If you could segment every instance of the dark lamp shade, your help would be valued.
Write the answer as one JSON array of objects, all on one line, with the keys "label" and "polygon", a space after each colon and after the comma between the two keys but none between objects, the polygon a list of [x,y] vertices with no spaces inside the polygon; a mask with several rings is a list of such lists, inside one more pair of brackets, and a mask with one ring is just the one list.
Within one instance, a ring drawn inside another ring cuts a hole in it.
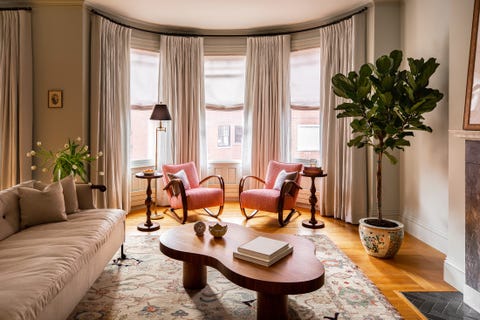
[{"label": "dark lamp shade", "polygon": [[155,104],[153,111],[151,115],[150,120],[171,120],[171,117],[166,104],[158,104],[156,106]]}]

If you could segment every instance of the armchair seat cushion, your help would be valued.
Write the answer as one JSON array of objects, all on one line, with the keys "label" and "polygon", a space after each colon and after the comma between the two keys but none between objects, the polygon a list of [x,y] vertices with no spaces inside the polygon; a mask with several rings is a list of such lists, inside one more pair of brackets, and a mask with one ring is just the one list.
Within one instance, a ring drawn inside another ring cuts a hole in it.
[{"label": "armchair seat cushion", "polygon": [[[280,197],[280,191],[275,189],[252,189],[244,191],[240,194],[240,203],[242,208],[257,209],[261,211],[277,212],[278,208],[278,202]],[[295,199],[290,195],[286,195],[283,208],[286,209],[290,209],[294,208],[295,204]]]},{"label": "armchair seat cushion", "polygon": [[[187,199],[187,205],[189,210],[191,210],[216,206],[223,206],[223,190],[218,188],[213,188],[199,187],[197,188],[185,190]],[[182,201],[180,193],[178,196],[172,196],[170,200],[170,204],[173,209],[178,209],[182,208]]]}]

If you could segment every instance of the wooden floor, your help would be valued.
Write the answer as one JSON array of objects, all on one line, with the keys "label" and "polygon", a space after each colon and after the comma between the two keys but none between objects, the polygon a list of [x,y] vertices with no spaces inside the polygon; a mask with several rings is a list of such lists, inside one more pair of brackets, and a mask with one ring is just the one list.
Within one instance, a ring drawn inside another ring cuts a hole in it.
[{"label": "wooden floor", "polygon": [[[375,284],[398,310],[405,319],[422,319],[395,291],[449,291],[456,290],[443,280],[443,266],[445,255],[406,233],[403,244],[398,254],[392,259],[384,260],[375,258],[366,254],[360,242],[358,235],[358,227],[332,218],[322,217],[315,217],[325,223],[325,228],[313,230],[301,226],[302,219],[310,219],[310,213],[308,209],[299,208],[301,215],[294,215],[291,222],[286,226],[282,228],[278,225],[275,214],[262,212],[252,219],[246,222],[241,214],[237,202],[226,203],[224,211],[220,218],[221,221],[231,222],[247,226],[261,232],[270,233],[304,234],[304,235],[325,233]],[[138,230],[135,226],[146,221],[145,208],[131,211],[127,218],[127,234],[146,234]],[[163,231],[179,225],[177,221],[167,214],[163,219],[156,220],[161,226],[160,230],[150,233],[159,235]],[[188,223],[200,220],[213,222],[217,220],[199,211],[189,213]],[[158,213],[163,212],[163,208],[158,208]]]}]

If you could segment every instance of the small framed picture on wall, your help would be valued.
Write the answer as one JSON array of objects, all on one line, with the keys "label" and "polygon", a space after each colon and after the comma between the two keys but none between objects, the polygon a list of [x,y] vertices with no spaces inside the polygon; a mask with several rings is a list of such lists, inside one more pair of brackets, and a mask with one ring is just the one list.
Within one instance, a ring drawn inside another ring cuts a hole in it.
[{"label": "small framed picture on wall", "polygon": [[63,106],[63,90],[49,90],[48,93],[48,107],[51,108],[62,108]]}]

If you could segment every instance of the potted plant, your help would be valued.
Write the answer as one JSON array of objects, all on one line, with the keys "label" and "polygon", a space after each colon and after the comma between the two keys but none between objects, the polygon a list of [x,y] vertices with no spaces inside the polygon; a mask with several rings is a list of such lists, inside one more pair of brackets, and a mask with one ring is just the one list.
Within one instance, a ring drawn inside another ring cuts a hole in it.
[{"label": "potted plant", "polygon": [[411,144],[407,139],[414,136],[415,131],[423,131],[432,132],[431,128],[425,124],[424,114],[433,111],[443,96],[440,91],[429,87],[429,80],[439,65],[434,57],[427,60],[408,58],[408,70],[399,70],[402,60],[402,51],[394,50],[390,54],[379,57],[374,64],[369,63],[362,65],[358,73],[354,71],[347,75],[337,74],[331,78],[335,95],[348,100],[334,108],[339,111],[337,118],[353,117],[351,124],[353,138],[348,142],[348,146],[357,148],[372,147],[377,159],[376,186],[376,196],[378,217],[365,218],[360,220],[359,232],[363,244],[367,252],[374,256],[386,258],[394,256],[400,247],[403,239],[403,224],[397,221],[382,218],[382,160],[385,155],[393,165],[398,161],[392,152],[397,149],[402,151]]}]

